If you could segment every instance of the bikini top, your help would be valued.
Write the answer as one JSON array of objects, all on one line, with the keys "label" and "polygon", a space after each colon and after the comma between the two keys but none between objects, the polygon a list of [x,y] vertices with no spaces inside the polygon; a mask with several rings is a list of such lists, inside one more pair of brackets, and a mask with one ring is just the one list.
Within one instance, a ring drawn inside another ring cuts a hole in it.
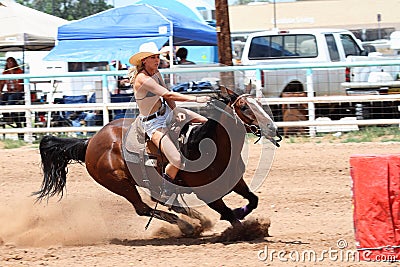
[{"label": "bikini top", "polygon": [[[152,97],[156,96],[156,94],[150,91],[147,91],[146,95],[141,98],[137,99],[139,98],[136,98],[136,101],[144,100],[146,98]],[[163,85],[160,80],[158,76],[156,76],[157,78],[158,84],[163,86]],[[152,78],[152,76],[147,72],[148,71],[144,69],[144,70],[148,76]]]},{"label": "bikini top", "polygon": [[146,95],[143,97],[138,99],[137,97],[136,100],[136,101],[140,100],[144,100],[145,98],[152,97],[156,96],[157,95],[149,91],[147,91]]}]

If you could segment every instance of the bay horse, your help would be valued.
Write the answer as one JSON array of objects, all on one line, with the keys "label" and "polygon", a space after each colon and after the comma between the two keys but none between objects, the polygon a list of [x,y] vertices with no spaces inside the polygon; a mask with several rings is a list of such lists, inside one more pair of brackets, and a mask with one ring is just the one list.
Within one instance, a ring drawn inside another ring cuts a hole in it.
[{"label": "bay horse", "polygon": [[[239,95],[221,85],[220,90],[208,105],[207,113],[208,121],[204,124],[195,126],[191,132],[189,140],[183,153],[189,165],[179,172],[176,179],[180,181],[187,193],[192,192],[210,207],[221,215],[221,220],[228,220],[233,227],[240,226],[241,222],[258,204],[258,198],[249,188],[243,179],[245,165],[241,155],[246,133],[253,133],[261,139],[262,135],[278,147],[281,139],[276,125],[272,119],[256,100],[248,95]],[[40,143],[41,164],[44,177],[40,190],[33,193],[39,201],[43,199],[58,195],[62,198],[64,189],[66,185],[67,165],[73,162],[85,163],[87,171],[94,180],[104,187],[128,200],[133,206],[138,215],[163,220],[172,224],[176,224],[185,235],[193,235],[196,229],[187,222],[179,218],[176,214],[151,207],[143,201],[137,187],[146,187],[146,183],[140,183],[147,178],[143,171],[143,162],[135,163],[129,162],[124,155],[124,138],[135,119],[122,118],[111,122],[105,126],[90,139],[66,138],[60,138],[50,135],[43,137]],[[224,202],[222,198],[232,191],[242,196],[249,201],[247,205],[232,210]],[[180,206],[175,201],[170,210],[198,219],[202,223],[206,223],[205,217],[195,210]],[[207,153],[207,166],[196,169],[198,158]],[[214,143],[209,150],[202,149],[202,143],[205,139]],[[158,173],[162,172],[158,163],[156,167]],[[158,182],[163,181],[159,174]],[[154,171],[155,167],[147,167]],[[129,168],[133,165],[136,169]]]}]

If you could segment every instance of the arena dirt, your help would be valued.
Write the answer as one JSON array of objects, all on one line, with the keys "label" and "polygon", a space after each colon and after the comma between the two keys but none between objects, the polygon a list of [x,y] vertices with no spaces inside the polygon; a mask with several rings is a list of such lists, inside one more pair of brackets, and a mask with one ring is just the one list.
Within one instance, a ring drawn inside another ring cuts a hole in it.
[{"label": "arena dirt", "polygon": [[[124,199],[110,192],[93,181],[83,166],[76,164],[70,167],[67,183],[67,191],[61,202],[56,198],[36,204],[30,194],[40,188],[41,182],[40,157],[37,147],[27,147],[0,151],[0,266],[197,266],[376,266],[376,263],[357,262],[327,258],[313,262],[292,262],[288,255],[296,252],[301,253],[308,250],[320,253],[324,250],[337,249],[337,241],[347,243],[345,250],[355,250],[355,244],[353,227],[349,159],[352,154],[376,154],[399,153],[399,143],[331,143],[327,142],[293,143],[283,142],[281,148],[277,149],[271,170],[263,185],[255,192],[259,197],[259,207],[249,216],[248,221],[271,222],[267,237],[244,241],[232,241],[221,239],[229,225],[226,221],[219,221],[219,215],[206,206],[197,208],[213,222],[213,227],[197,238],[182,237],[177,227],[153,219],[148,231],[144,229],[148,219],[136,215],[132,206]],[[242,198],[231,193],[225,199],[229,206],[236,208],[246,203]],[[245,178],[250,177],[257,167],[250,158]],[[279,260],[276,253],[267,258],[274,251],[286,251],[284,259]],[[251,157],[257,157],[257,153],[251,152]],[[251,151],[259,151],[255,145]],[[385,262],[379,266],[391,265]]]}]

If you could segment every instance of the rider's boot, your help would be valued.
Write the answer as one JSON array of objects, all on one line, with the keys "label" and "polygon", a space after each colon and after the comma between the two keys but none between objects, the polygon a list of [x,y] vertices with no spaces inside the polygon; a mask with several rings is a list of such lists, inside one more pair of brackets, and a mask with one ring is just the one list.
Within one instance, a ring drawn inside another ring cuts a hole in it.
[{"label": "rider's boot", "polygon": [[163,203],[167,203],[168,200],[175,195],[176,197],[176,189],[174,185],[174,180],[167,174],[165,173],[162,175],[163,179],[162,191],[160,195],[160,201]]}]

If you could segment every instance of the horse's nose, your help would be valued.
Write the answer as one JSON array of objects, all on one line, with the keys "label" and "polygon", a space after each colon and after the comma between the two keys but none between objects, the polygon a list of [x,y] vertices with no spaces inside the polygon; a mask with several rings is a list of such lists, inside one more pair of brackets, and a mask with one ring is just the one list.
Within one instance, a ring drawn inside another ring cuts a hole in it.
[{"label": "horse's nose", "polygon": [[267,125],[268,129],[272,132],[276,132],[277,128],[275,124],[273,123],[271,123]]}]

